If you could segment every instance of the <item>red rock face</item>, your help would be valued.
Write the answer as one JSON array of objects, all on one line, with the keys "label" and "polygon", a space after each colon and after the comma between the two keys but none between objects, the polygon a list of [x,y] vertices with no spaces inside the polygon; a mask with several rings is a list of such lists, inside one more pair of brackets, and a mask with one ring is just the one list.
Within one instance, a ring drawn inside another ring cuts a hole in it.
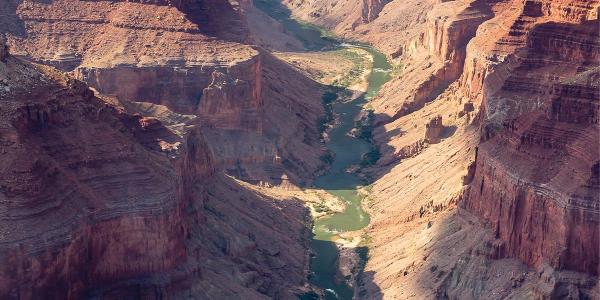
[{"label": "red rock face", "polygon": [[[92,1],[60,0],[47,3],[26,1],[13,6],[0,6],[0,10],[17,20],[9,24],[0,24],[0,28],[6,28],[10,43],[29,59],[69,71],[104,95],[114,96],[124,101],[146,102],[161,105],[176,113],[197,116],[201,126],[206,128],[207,144],[216,153],[215,164],[247,180],[274,182],[280,181],[283,172],[288,172],[295,183],[305,182],[320,166],[321,149],[316,124],[323,111],[317,84],[278,62],[267,53],[241,43],[247,40],[247,26],[244,12],[251,4],[247,1],[238,2],[221,0],[199,1]],[[281,129],[275,120],[286,119],[289,128]],[[9,29],[17,23],[24,25],[20,33]],[[301,165],[289,162],[300,156],[306,157]],[[307,132],[305,137],[298,136],[296,132]],[[284,157],[285,165],[274,157]]]},{"label": "red rock face", "polygon": [[[291,297],[291,289],[305,284],[304,270],[307,264],[304,216],[306,212],[300,204],[286,203],[284,207],[272,200],[258,195],[215,173],[215,162],[199,127],[192,123],[183,131],[167,128],[156,118],[127,114],[116,99],[99,98],[83,83],[65,76],[50,68],[36,67],[9,56],[6,63],[0,63],[0,139],[3,158],[0,162],[0,233],[0,299],[36,299],[41,298],[74,299],[90,296],[118,299],[136,297],[151,299],[172,296],[201,295],[207,298],[230,298],[238,296],[248,299],[275,297]],[[273,232],[261,222],[266,215],[277,230]]]},{"label": "red rock face", "polygon": [[[1,297],[52,298],[79,298],[87,286],[138,275],[167,270],[182,262],[186,254],[182,236],[187,230],[181,214],[182,202],[177,201],[178,182],[175,175],[163,172],[172,165],[167,158],[136,142],[135,134],[140,129],[137,117],[127,115],[97,98],[84,84],[52,73],[44,74],[22,62],[9,58],[2,76],[8,76],[8,86],[17,90],[2,96],[4,103],[2,107],[4,130],[2,181],[4,204],[1,217],[3,232],[2,282],[0,290]],[[200,179],[200,174],[207,174],[211,167],[204,164],[205,171],[194,176]]]},{"label": "red rock face", "polygon": [[[201,119],[207,126],[228,129],[238,129],[262,132],[263,124],[265,119],[263,114],[264,108],[262,96],[262,68],[260,55],[254,59],[244,64],[244,66],[236,69],[216,70],[212,72],[210,84],[203,90],[197,113]],[[240,98],[245,100],[240,103]]]},{"label": "red rock face", "polygon": [[[538,25],[529,32],[514,35],[526,35],[526,42],[519,58],[511,62],[510,72],[500,72],[503,81],[498,81],[489,76],[483,82],[484,86],[499,84],[498,88],[484,95],[483,139],[488,140],[479,146],[474,177],[463,205],[487,222],[502,243],[497,252],[499,257],[518,257],[529,265],[539,266],[546,262],[557,269],[569,269],[598,276],[600,231],[600,192],[597,179],[599,158],[598,145],[599,74],[595,68],[600,60],[597,21],[582,21],[578,24],[550,23]],[[545,14],[550,5],[541,2],[527,3],[524,12],[526,16]],[[579,13],[574,16],[570,13],[561,16],[579,20]]]}]

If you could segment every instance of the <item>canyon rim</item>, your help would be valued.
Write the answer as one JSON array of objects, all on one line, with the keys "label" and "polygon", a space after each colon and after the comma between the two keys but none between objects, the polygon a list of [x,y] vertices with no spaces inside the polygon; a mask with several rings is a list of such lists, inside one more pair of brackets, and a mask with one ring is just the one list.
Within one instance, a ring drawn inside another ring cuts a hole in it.
[{"label": "canyon rim", "polygon": [[0,299],[600,299],[600,0],[4,0],[0,2]]}]

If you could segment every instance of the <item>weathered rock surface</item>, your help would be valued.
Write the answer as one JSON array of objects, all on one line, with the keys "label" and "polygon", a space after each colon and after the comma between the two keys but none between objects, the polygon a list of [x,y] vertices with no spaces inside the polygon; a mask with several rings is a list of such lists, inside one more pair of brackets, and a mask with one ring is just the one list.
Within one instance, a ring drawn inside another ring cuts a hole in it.
[{"label": "weathered rock surface", "polygon": [[[600,94],[598,90],[600,83],[598,69],[600,46],[597,39],[598,31],[597,22],[585,22],[579,26],[554,23],[538,25],[529,32],[520,63],[505,80],[501,89],[485,98],[484,138],[491,138],[479,146],[475,176],[464,203],[466,207],[490,223],[498,239],[503,241],[498,255],[518,257],[530,265],[548,263],[556,268],[575,270],[594,275],[598,275],[600,231],[600,199],[597,178],[600,156],[597,145],[599,140],[598,113]],[[495,128],[500,121],[503,128]]]},{"label": "weathered rock surface", "polygon": [[366,24],[376,19],[384,7],[386,1],[380,0],[340,1],[309,1],[287,0],[283,2],[292,8],[293,12],[320,25],[333,29],[337,32],[342,32],[355,29],[358,25]]},{"label": "weathered rock surface", "polygon": [[249,190],[231,179],[217,174],[213,155],[193,117],[182,116],[162,108],[144,106],[147,113],[154,112],[155,118],[127,113],[116,98],[97,97],[85,84],[48,67],[36,66],[9,56],[6,63],[0,63],[0,110],[1,118],[0,209],[0,298],[17,299],[58,298],[63,299],[96,298],[179,298],[222,299],[239,297],[247,299],[287,298],[306,281],[307,252],[306,209],[296,202],[270,199]]},{"label": "weathered rock surface", "polygon": [[[2,10],[23,25],[20,31],[5,25],[11,43],[26,57],[73,73],[101,93],[126,100],[162,105],[177,113],[198,116],[200,124],[207,129],[207,143],[215,153],[224,154],[215,157],[215,164],[228,170],[237,170],[235,174],[246,180],[278,183],[283,173],[287,173],[295,185],[307,182],[313,173],[321,167],[320,157],[322,152],[316,125],[323,111],[317,84],[298,75],[296,71],[278,61],[262,50],[240,43],[248,41],[249,33],[245,12],[252,9],[250,1],[213,0],[209,1],[84,1],[63,0],[48,2],[25,1],[17,5],[3,5]],[[288,163],[296,157],[305,157],[302,163]],[[281,129],[278,120],[286,120],[287,128]],[[252,146],[244,146],[243,141],[254,141]],[[303,137],[296,132],[305,132]]]},{"label": "weathered rock surface", "polygon": [[[366,298],[404,299],[417,296],[466,299],[489,298],[597,298],[599,193],[597,182],[598,144],[598,19],[598,1],[470,1],[390,1],[373,21],[353,28],[338,29],[337,24],[344,24],[343,18],[310,15],[316,1],[308,1],[304,8],[288,5],[294,15],[307,20],[314,20],[346,36],[370,42],[393,58],[402,68],[371,103],[377,115],[374,137],[380,146],[382,156],[377,166],[367,173],[373,181],[370,234],[372,242],[360,292]],[[442,116],[445,128],[451,128],[437,144],[424,143],[429,121],[437,116]],[[332,5],[331,10],[349,10]]]}]

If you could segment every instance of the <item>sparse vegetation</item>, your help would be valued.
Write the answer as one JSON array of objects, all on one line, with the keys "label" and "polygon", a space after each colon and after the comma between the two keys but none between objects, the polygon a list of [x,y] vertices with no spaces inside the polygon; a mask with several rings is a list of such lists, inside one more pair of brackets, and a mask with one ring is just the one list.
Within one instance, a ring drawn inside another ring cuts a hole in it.
[{"label": "sparse vegetation", "polygon": [[364,55],[363,55],[358,51],[364,51],[352,48],[343,48],[345,49],[336,50],[335,54],[343,58],[352,62],[352,68],[339,79],[334,81],[332,85],[342,88],[347,88],[360,81],[362,75],[367,67],[368,62]]},{"label": "sparse vegetation", "polygon": [[[368,110],[366,114],[358,121],[357,121],[355,126],[356,130],[356,136],[372,144],[373,142],[373,128],[374,114],[372,110]],[[363,155],[361,163],[361,167],[373,165],[378,161],[381,156],[381,154],[378,147],[375,146],[367,153]]]},{"label": "sparse vegetation", "polygon": [[328,214],[332,212],[330,208],[323,202],[319,203],[314,204],[314,208],[317,213],[323,213]]},{"label": "sparse vegetation", "polygon": [[391,77],[394,78],[399,77],[402,73],[404,69],[404,66],[401,64],[394,64],[392,68],[392,72],[390,74]]},{"label": "sparse vegetation", "polygon": [[363,155],[363,157],[361,163],[361,167],[365,167],[373,165],[378,161],[381,156],[381,154],[378,148],[374,147],[371,151]]},{"label": "sparse vegetation", "polygon": [[322,100],[324,107],[325,112],[323,117],[319,121],[318,128],[321,135],[322,136],[334,118],[333,109],[333,103],[337,100],[338,96],[336,89],[332,87],[324,92],[322,96]]},{"label": "sparse vegetation", "polygon": [[356,136],[359,138],[371,143],[373,142],[373,128],[374,114],[372,110],[367,110],[367,112],[361,119],[356,122],[355,127],[357,131]]},{"label": "sparse vegetation", "polygon": [[334,158],[333,154],[329,151],[328,150],[325,154],[320,157],[320,160],[325,164],[329,164],[333,163],[334,159]]}]

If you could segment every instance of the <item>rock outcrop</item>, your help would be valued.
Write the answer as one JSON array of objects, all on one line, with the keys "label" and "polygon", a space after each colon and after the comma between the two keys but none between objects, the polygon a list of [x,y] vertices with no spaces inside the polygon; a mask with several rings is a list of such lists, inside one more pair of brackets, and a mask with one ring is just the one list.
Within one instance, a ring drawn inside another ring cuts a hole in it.
[{"label": "rock outcrop", "polygon": [[[600,84],[597,66],[600,61],[597,22],[585,22],[575,25],[551,23],[536,26],[529,33],[520,63],[505,80],[501,89],[485,98],[486,106],[481,111],[489,116],[484,121],[484,139],[490,139],[479,146],[475,176],[464,202],[464,206],[488,222],[501,242],[498,255],[518,257],[530,265],[538,266],[547,263],[558,269],[570,269],[598,276],[600,231],[600,199],[596,182],[597,167],[600,155],[597,146],[599,140],[598,113],[600,95],[598,89]],[[506,95],[511,95],[512,102],[505,102]],[[530,7],[524,11],[528,15],[533,14]],[[501,121],[502,127],[496,127]]]},{"label": "rock outcrop", "polygon": [[[0,299],[30,299],[45,298],[78,299],[83,297],[112,298],[182,298],[192,296],[203,299],[243,297],[249,299],[287,298],[307,281],[304,274],[308,261],[307,251],[306,210],[297,202],[268,199],[217,173],[213,156],[195,119],[164,110],[152,118],[129,113],[116,98],[96,96],[83,82],[70,78],[51,68],[33,65],[11,56],[0,67],[0,123],[2,158],[0,165],[0,254]],[[269,225],[264,224],[265,216],[269,218]]]},{"label": "rock outcrop", "polygon": [[[262,69],[260,61],[252,64],[250,68],[238,74],[233,70],[229,70],[225,73],[217,70],[213,71],[210,84],[203,90],[198,109],[197,115],[209,126],[220,128],[250,130],[262,132],[264,117],[262,110],[264,110],[264,105],[262,102]],[[247,99],[247,100],[240,103],[240,99]]]},{"label": "rock outcrop", "polygon": [[[146,102],[166,107],[179,114],[196,115],[205,131],[208,146],[216,153],[215,164],[248,181],[263,181],[276,184],[285,172],[294,184],[306,183],[321,166],[320,158],[322,151],[316,126],[323,109],[320,102],[319,85],[306,78],[301,78],[291,67],[287,68],[263,50],[241,43],[248,41],[249,33],[245,12],[252,8],[249,1],[212,0],[208,1],[83,1],[61,0],[49,2],[26,1],[13,7],[6,5],[0,9],[24,24],[22,33],[5,26],[11,45],[20,50],[18,54],[38,62],[54,66],[65,71],[70,71],[102,94],[116,97],[124,101]],[[282,130],[272,120],[285,119],[290,127]],[[303,163],[288,163],[302,156],[307,156]],[[296,135],[300,131],[307,133],[304,137]]]},{"label": "rock outcrop", "polygon": [[437,116],[432,119],[426,125],[425,140],[429,143],[439,143],[442,137],[444,129],[444,127],[442,123],[442,118],[441,116]]}]

